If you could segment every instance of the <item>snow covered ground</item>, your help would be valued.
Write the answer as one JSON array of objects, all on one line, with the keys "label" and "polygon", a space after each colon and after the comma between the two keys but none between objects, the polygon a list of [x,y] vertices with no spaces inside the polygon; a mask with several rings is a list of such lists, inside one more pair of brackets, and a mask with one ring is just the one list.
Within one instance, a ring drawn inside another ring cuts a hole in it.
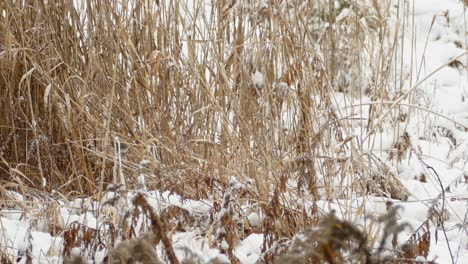
[{"label": "snow covered ground", "polygon": [[[403,90],[407,91],[415,84],[429,76],[417,89],[418,95],[408,97],[401,102],[410,105],[411,120],[402,131],[407,132],[410,142],[420,153],[407,153],[395,167],[401,181],[411,194],[407,201],[392,200],[393,205],[401,207],[398,212],[399,222],[410,224],[399,236],[399,245],[406,243],[419,227],[428,228],[431,235],[428,259],[441,263],[468,263],[468,173],[465,168],[468,155],[468,131],[461,126],[468,126],[468,78],[467,29],[466,12],[461,1],[456,0],[414,0],[414,20],[410,17],[404,33],[405,39],[401,68],[403,72]],[[27,256],[31,256],[33,263],[62,263],[63,235],[60,231],[69,228],[72,223],[80,223],[95,230],[103,223],[104,215],[118,217],[120,213],[102,210],[100,216],[95,215],[99,204],[90,199],[64,200],[59,197],[34,197],[34,203],[21,202],[26,198],[17,193],[10,192],[11,201],[4,201],[0,214],[0,249],[19,263],[27,263]],[[212,246],[210,234],[214,229],[205,223],[213,205],[212,201],[195,201],[183,199],[177,195],[155,191],[147,192],[139,190],[145,194],[150,204],[157,212],[174,205],[187,210],[197,223],[193,229],[173,231],[171,238],[177,257],[181,259],[197,257],[202,264],[214,260],[229,262],[228,257]],[[320,211],[327,212],[335,208],[339,213],[341,204],[358,207],[364,203],[364,211],[379,214],[385,213],[388,199],[373,197],[357,197],[353,200],[343,201],[322,201],[318,203]],[[264,237],[261,233],[252,233],[240,242],[233,252],[242,263],[255,263],[260,256]],[[392,134],[383,133],[379,149],[390,149],[394,144]],[[126,207],[136,192],[127,192],[117,203],[116,208]],[[252,227],[259,226],[263,217],[253,212],[246,216]],[[95,260],[100,264],[106,253],[99,250]],[[71,253],[84,254],[86,250],[74,248]],[[59,231],[56,236],[50,234],[51,225]],[[436,216],[444,216],[443,227],[438,222]]]}]

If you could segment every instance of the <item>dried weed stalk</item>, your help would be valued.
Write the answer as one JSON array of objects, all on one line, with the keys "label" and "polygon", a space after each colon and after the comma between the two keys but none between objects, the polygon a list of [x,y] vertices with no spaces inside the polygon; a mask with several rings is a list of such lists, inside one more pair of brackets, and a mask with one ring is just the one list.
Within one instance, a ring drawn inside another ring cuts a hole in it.
[{"label": "dried weed stalk", "polygon": [[[111,248],[114,244],[107,245],[105,240],[101,236],[98,230],[89,227],[78,222],[72,222],[69,226],[63,233],[63,254],[64,258],[68,258],[73,248],[79,248],[82,253],[87,256],[94,257],[96,252],[105,249]],[[115,240],[115,236],[114,238],[113,243]],[[113,236],[108,236],[111,238]]]},{"label": "dried weed stalk", "polygon": [[332,214],[323,219],[322,225],[318,228],[310,228],[305,230],[300,234],[296,236],[290,249],[284,255],[276,257],[275,262],[280,263],[347,263],[351,262],[368,263],[377,263],[372,261],[370,251],[367,245],[367,238],[365,234],[355,226],[349,222],[340,220]]},{"label": "dried weed stalk", "polygon": [[245,184],[241,183],[234,178],[231,180],[227,189],[224,193],[221,204],[215,206],[216,214],[214,218],[216,243],[221,252],[227,254],[227,255],[232,263],[240,263],[238,259],[234,254],[234,249],[239,243],[242,233],[238,225],[244,216],[240,209],[240,205],[238,201],[239,198],[250,192],[251,186],[249,183]]},{"label": "dried weed stalk", "polygon": [[162,242],[169,261],[172,264],[178,264],[179,262],[175,254],[172,246],[172,242],[168,236],[167,227],[165,220],[161,219],[154,211],[154,210],[148,203],[146,199],[143,195],[139,193],[134,197],[133,202],[135,208],[140,208],[142,214],[149,218],[151,221],[151,226],[153,237],[152,235],[151,239],[154,245],[158,244],[160,241]]}]

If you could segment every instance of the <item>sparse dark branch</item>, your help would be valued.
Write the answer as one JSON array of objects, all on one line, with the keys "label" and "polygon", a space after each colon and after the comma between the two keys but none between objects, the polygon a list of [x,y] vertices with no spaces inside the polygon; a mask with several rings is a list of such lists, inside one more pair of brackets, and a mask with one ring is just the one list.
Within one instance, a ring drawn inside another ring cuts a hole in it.
[{"label": "sparse dark branch", "polygon": [[[442,207],[441,211],[445,209],[445,189],[441,180],[438,174],[434,168],[426,163],[420,158],[419,159],[419,160],[425,167],[433,172],[437,179],[440,187],[441,188],[442,202]],[[440,224],[442,228],[447,245],[450,255],[452,263],[455,264],[454,258],[452,253],[444,224],[444,220],[440,218],[442,217],[438,213],[437,217]]]}]

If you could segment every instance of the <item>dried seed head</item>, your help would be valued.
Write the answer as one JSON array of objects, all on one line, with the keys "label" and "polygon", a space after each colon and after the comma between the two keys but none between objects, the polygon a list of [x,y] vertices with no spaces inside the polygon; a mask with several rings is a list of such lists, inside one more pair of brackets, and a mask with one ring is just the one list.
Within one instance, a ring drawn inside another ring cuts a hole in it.
[{"label": "dried seed head", "polygon": [[279,82],[281,83],[277,83],[274,88],[274,96],[280,99],[284,99],[284,98],[288,97],[290,89],[288,85],[284,82]]},{"label": "dried seed head", "polygon": [[252,74],[251,76],[252,80],[252,84],[257,91],[262,91],[264,84],[264,78],[261,72],[257,70],[255,70]]}]

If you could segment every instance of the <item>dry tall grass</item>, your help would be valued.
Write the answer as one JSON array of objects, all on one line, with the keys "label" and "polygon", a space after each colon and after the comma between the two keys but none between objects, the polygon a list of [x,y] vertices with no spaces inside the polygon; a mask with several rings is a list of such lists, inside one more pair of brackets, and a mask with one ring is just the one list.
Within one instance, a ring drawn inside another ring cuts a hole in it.
[{"label": "dry tall grass", "polygon": [[[113,1],[83,0],[79,5],[71,1],[7,1],[0,2],[0,177],[3,186],[27,193],[34,190],[59,193],[66,197],[102,193],[107,183],[121,183],[137,189],[139,173],[144,173],[148,187],[172,191],[194,199],[213,197],[220,199],[232,176],[242,181],[252,180],[252,189],[238,197],[265,206],[266,216],[288,219],[282,229],[284,234],[291,235],[314,221],[283,193],[289,192],[314,199],[343,198],[370,193],[403,199],[407,196],[392,171],[364,147],[379,140],[375,132],[381,130],[382,115],[390,108],[389,104],[374,104],[369,109],[369,119],[364,121],[358,108],[339,108],[337,102],[343,95],[358,100],[368,95],[373,101],[390,101],[400,92],[387,90],[388,83],[398,79],[393,73],[399,47],[397,37],[389,35],[388,20],[391,5],[386,1],[373,1],[370,6],[342,0],[339,7],[331,1],[210,1]],[[405,116],[393,110],[385,121],[397,126],[406,122]],[[281,213],[274,211],[276,200],[281,198]],[[362,138],[354,136],[356,129],[362,134]]]}]

